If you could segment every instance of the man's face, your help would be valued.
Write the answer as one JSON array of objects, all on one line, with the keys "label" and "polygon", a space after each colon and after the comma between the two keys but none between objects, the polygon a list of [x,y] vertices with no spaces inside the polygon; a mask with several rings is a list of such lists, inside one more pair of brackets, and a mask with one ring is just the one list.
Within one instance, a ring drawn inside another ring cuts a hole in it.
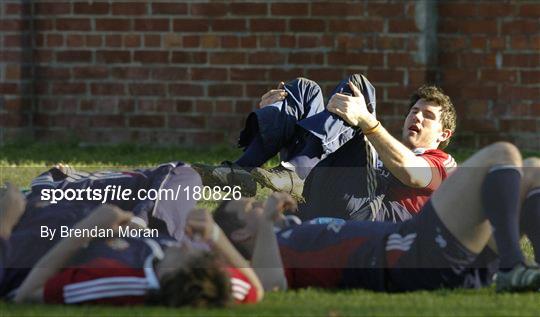
[{"label": "man's face", "polygon": [[404,122],[402,134],[402,142],[411,149],[419,148],[436,149],[439,145],[442,142],[451,136],[451,132],[447,129],[443,130],[441,119],[441,107],[434,103],[419,99],[416,103],[410,110]]}]

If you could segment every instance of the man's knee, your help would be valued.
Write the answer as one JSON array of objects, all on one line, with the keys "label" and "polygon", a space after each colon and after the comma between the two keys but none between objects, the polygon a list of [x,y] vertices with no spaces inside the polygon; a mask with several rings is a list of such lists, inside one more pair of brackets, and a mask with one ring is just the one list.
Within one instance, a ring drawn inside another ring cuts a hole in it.
[{"label": "man's knee", "polygon": [[536,157],[531,157],[523,160],[523,169],[526,186],[529,188],[533,188],[540,187],[540,158]]},{"label": "man's knee", "polygon": [[511,143],[507,142],[497,142],[488,146],[484,149],[483,154],[488,162],[492,164],[510,164],[514,165],[521,166],[522,160],[521,154],[519,150],[516,146]]}]

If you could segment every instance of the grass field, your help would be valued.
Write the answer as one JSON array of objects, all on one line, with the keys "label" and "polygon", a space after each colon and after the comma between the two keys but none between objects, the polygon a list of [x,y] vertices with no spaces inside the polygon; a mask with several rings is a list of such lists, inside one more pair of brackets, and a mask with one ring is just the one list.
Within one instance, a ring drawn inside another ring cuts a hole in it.
[{"label": "grass field", "polygon": [[[158,307],[133,307],[125,308],[88,306],[84,307],[51,306],[37,305],[16,305],[0,302],[0,317],[15,316],[146,316],[325,316],[329,317],[348,316],[534,316],[540,316],[540,293],[518,294],[495,294],[494,289],[423,292],[417,292],[401,294],[380,294],[361,290],[336,292],[311,289],[268,294],[261,304],[215,310],[197,309],[170,309]],[[10,181],[21,187],[28,187],[29,181],[38,174],[54,164],[60,162],[67,163],[83,170],[130,168],[150,166],[169,161],[180,160],[188,162],[218,163],[225,159],[233,159],[241,151],[227,147],[218,147],[205,150],[141,147],[130,145],[115,146],[83,147],[66,144],[47,145],[41,144],[21,144],[0,147],[0,182]],[[452,152],[459,162],[469,155],[472,151],[461,150]],[[265,196],[270,192],[264,189],[258,196]],[[212,201],[202,205],[210,207],[216,205]],[[530,255],[530,245],[525,244],[526,252]],[[268,163],[272,165],[277,164],[277,158]]]}]

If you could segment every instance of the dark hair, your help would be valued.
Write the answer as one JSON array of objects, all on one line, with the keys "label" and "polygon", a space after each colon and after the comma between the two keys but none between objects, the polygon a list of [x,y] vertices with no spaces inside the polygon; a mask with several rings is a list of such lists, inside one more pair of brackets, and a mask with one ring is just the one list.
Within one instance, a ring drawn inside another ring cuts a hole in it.
[{"label": "dark hair", "polygon": [[251,254],[247,248],[231,239],[231,235],[233,232],[246,226],[246,222],[238,218],[238,213],[234,212],[228,212],[225,210],[227,205],[228,205],[229,201],[222,201],[213,214],[214,221],[221,228],[223,232],[231,241],[231,242],[244,258],[249,259],[251,258]]},{"label": "dark hair", "polygon": [[[442,89],[436,86],[428,85],[423,85],[416,90],[413,94],[410,99],[409,107],[409,111],[415,105],[418,100],[423,99],[426,101],[435,103],[441,107],[441,121],[443,129],[449,129],[454,133],[457,123],[457,116],[456,111],[452,102],[449,96],[445,94]],[[450,142],[450,138],[439,144],[439,148],[442,149],[446,148]]]},{"label": "dark hair", "polygon": [[231,288],[228,275],[222,268],[214,255],[209,252],[205,252],[200,255],[189,260],[186,266],[179,269],[162,277],[160,281],[160,289],[149,294],[147,303],[172,307],[190,306],[197,307],[225,307],[230,301],[230,296]]}]

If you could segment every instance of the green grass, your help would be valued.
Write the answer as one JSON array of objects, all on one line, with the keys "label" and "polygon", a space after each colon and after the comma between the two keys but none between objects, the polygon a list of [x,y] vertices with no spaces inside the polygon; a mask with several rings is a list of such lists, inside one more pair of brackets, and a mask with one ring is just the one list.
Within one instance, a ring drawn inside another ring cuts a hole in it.
[{"label": "green grass", "polygon": [[[128,307],[124,308],[101,306],[86,306],[80,307],[66,306],[16,305],[0,302],[0,317],[17,316],[145,316],[315,316],[453,316],[540,316],[540,293],[520,294],[495,294],[492,289],[476,290],[442,290],[434,292],[418,292],[399,294],[385,294],[359,290],[334,292],[312,289],[306,290],[268,294],[262,303],[217,310],[197,309],[170,309],[159,307]],[[63,162],[84,170],[131,168],[150,166],[169,161],[180,160],[188,162],[204,162],[214,164],[226,159],[233,159],[241,152],[237,149],[224,146],[207,149],[159,148],[132,145],[79,147],[67,144],[23,144],[0,147],[0,182],[10,181],[22,187],[27,187],[31,179],[55,163]],[[456,150],[451,152],[460,162],[471,154],[472,150]],[[525,243],[526,253],[531,254],[530,244]],[[213,202],[201,204],[207,207],[216,206]],[[257,195],[263,197],[270,191],[266,190]],[[274,158],[268,165],[275,165],[278,161]],[[536,153],[527,153],[528,156]]]}]

